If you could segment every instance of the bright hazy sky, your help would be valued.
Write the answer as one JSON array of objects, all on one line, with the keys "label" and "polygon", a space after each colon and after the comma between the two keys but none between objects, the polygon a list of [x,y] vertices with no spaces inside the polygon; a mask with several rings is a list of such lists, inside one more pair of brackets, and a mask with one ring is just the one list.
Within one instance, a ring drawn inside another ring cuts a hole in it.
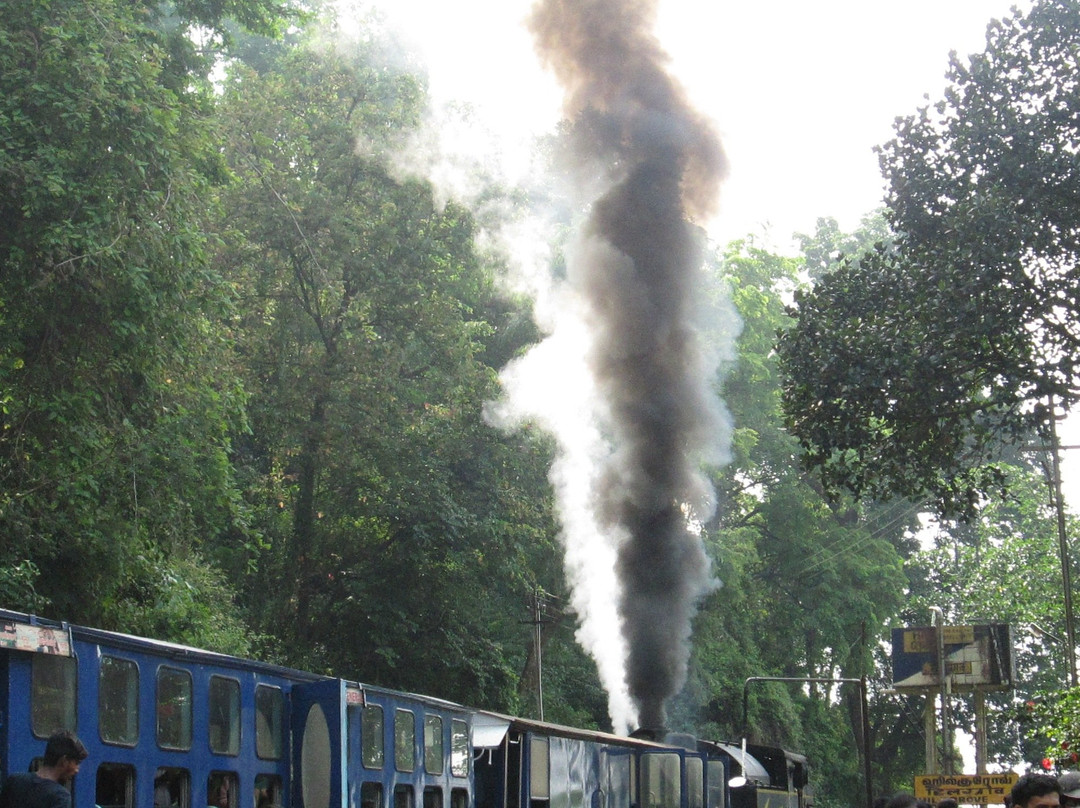
[{"label": "bright hazy sky", "polygon": [[[935,100],[942,92],[950,49],[963,55],[983,49],[987,22],[1010,12],[1010,0],[815,0],[737,0],[658,0],[657,35],[693,102],[714,120],[728,153],[731,173],[721,192],[721,214],[709,226],[713,238],[723,242],[769,226],[775,245],[785,248],[792,232],[811,230],[818,216],[835,216],[845,228],[855,228],[861,216],[879,205],[882,186],[873,147],[889,139],[896,116],[913,113],[928,93]],[[387,13],[425,57],[436,97],[470,102],[506,144],[552,126],[558,118],[559,91],[538,62],[524,24],[533,0],[386,0]]]},{"label": "bright hazy sky", "polygon": [[[721,242],[768,230],[770,247],[789,250],[791,233],[812,231],[817,217],[834,216],[849,230],[880,203],[883,187],[873,147],[891,139],[893,119],[941,97],[951,49],[962,56],[983,50],[988,21],[1006,16],[1012,7],[1028,8],[1029,0],[905,0],[901,2],[865,0],[658,0],[657,36],[671,58],[672,69],[686,87],[692,101],[714,120],[730,161],[730,174],[721,189],[721,213],[708,225],[712,238]],[[489,132],[482,149],[501,152],[511,172],[523,171],[532,135],[550,130],[559,118],[560,90],[538,62],[524,23],[534,0],[377,0],[402,37],[426,61],[435,98],[466,103],[475,108],[475,121]],[[1066,472],[1074,491],[1067,498],[1080,509],[1080,450],[1065,451]],[[1080,445],[1080,418],[1073,417],[1062,439]]]}]

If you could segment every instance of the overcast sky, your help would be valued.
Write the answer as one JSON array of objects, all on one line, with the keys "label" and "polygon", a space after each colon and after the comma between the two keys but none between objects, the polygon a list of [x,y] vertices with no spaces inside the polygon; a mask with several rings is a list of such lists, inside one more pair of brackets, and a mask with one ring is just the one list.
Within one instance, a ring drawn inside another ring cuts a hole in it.
[{"label": "overcast sky", "polygon": [[[712,238],[721,242],[768,230],[770,247],[787,251],[792,232],[811,232],[818,217],[833,216],[848,230],[880,204],[883,186],[873,148],[891,138],[893,119],[941,97],[950,50],[962,56],[983,50],[988,22],[1009,14],[1012,7],[1028,8],[1030,0],[907,0],[898,3],[879,0],[758,0],[658,0],[657,37],[671,58],[672,71],[686,87],[693,102],[714,120],[730,161],[730,175],[721,190],[721,213],[708,225]],[[533,0],[376,0],[401,38],[426,64],[434,98],[469,104],[476,129],[464,135],[482,155],[502,158],[510,174],[528,171],[528,150],[534,136],[551,129],[559,120],[560,90],[536,59],[525,22]],[[1080,503],[1080,449],[1065,452],[1071,503]],[[1062,439],[1080,445],[1080,419],[1072,418]]]},{"label": "overcast sky", "polygon": [[[819,216],[834,216],[849,229],[880,203],[882,186],[873,147],[890,139],[894,118],[914,112],[928,93],[933,100],[942,92],[950,49],[962,54],[983,50],[987,23],[1010,12],[1010,0],[859,0],[775,1],[659,0],[656,33],[693,102],[716,122],[730,160],[730,175],[722,190],[721,213],[709,226],[714,238],[723,242],[769,226],[774,242],[784,247],[793,231],[809,231]],[[468,102],[502,142],[507,156],[531,134],[552,128],[559,116],[559,90],[537,61],[524,23],[532,0],[387,0],[385,12],[427,63],[436,97]]]}]

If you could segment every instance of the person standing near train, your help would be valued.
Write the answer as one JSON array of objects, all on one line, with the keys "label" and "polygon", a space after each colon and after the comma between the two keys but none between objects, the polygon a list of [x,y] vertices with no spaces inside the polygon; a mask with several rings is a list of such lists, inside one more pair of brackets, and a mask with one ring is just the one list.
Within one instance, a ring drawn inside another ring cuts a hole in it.
[{"label": "person standing near train", "polygon": [[88,756],[86,748],[71,731],[61,730],[48,737],[42,764],[35,772],[24,772],[9,774],[0,790],[0,808],[72,808],[72,796],[67,786],[79,770],[81,762]]},{"label": "person standing near train", "polygon": [[1014,785],[1010,793],[1012,808],[1059,808],[1061,790],[1056,777],[1043,773],[1029,773],[1020,777]]}]

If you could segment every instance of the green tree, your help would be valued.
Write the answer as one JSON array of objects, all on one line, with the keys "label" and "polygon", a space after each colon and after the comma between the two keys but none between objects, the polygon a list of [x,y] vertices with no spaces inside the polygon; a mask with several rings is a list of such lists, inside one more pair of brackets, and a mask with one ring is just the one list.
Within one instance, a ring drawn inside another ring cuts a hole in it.
[{"label": "green tree", "polygon": [[525,605],[544,564],[552,565],[554,533],[546,475],[547,446],[526,436],[505,436],[482,423],[481,402],[495,396],[496,374],[485,358],[506,349],[496,331],[516,315],[516,307],[495,295],[492,271],[475,252],[472,217],[458,205],[437,206],[427,182],[395,177],[380,155],[418,119],[425,96],[418,77],[389,70],[374,37],[365,45],[337,48],[312,42],[261,58],[259,72],[237,63],[224,87],[223,114],[229,125],[226,156],[237,180],[224,197],[226,243],[218,257],[239,292],[238,355],[250,394],[251,434],[237,443],[236,461],[265,547],[235,552],[231,545],[218,549],[224,565],[241,581],[254,620],[293,664],[505,709],[514,704],[528,637]]},{"label": "green tree", "polygon": [[897,122],[897,137],[881,150],[881,165],[890,185],[886,216],[896,240],[848,259],[795,299],[797,319],[778,345],[785,377],[784,409],[809,467],[821,473],[830,492],[847,489],[861,496],[931,498],[941,512],[972,515],[983,497],[999,492],[1007,481],[1001,447],[1021,444],[1035,433],[1047,438],[1051,413],[1077,401],[1078,304],[1075,293],[1080,231],[1080,179],[1075,156],[1080,139],[1077,46],[1080,41],[1080,6],[1073,2],[1044,0],[989,27],[986,50],[966,63],[953,57],[943,100]]},{"label": "green tree", "polygon": [[[744,680],[752,676],[831,679],[868,677],[875,686],[883,679],[872,651],[901,607],[906,580],[901,569],[907,531],[916,513],[902,503],[888,508],[843,499],[830,503],[815,480],[799,468],[797,442],[786,432],[780,403],[781,379],[774,347],[776,333],[790,321],[784,302],[812,260],[831,260],[836,244],[867,237],[864,233],[841,235],[833,222],[823,219],[814,235],[804,237],[808,256],[796,258],[775,255],[749,242],[734,243],[715,259],[714,269],[743,322],[737,356],[723,372],[722,394],[735,424],[732,463],[715,477],[721,505],[709,530],[709,542],[721,587],[705,601],[695,625],[693,658],[687,687],[674,714],[706,737],[738,738],[744,731],[742,720]],[[850,793],[861,793],[859,687],[819,685],[807,691],[796,685],[760,682],[748,692],[748,730],[752,740],[782,745],[811,754],[818,802],[827,805],[847,804]],[[889,705],[873,710],[879,738],[891,729],[896,715]],[[875,782],[881,782],[883,767],[911,757],[894,753],[882,756]],[[900,734],[903,751],[922,748],[916,735]],[[715,323],[731,322],[717,315]]]},{"label": "green tree", "polygon": [[[63,617],[114,625],[133,610],[165,606],[142,595],[196,564],[201,537],[243,527],[244,515],[230,478],[227,438],[241,417],[242,396],[228,373],[220,373],[225,342],[218,328],[229,299],[207,261],[205,227],[210,186],[224,177],[209,119],[211,96],[203,75],[229,13],[269,32],[283,8],[266,3],[182,4],[166,14],[158,4],[51,1],[0,3],[0,279],[2,427],[0,437],[0,527],[5,537],[0,566],[13,573],[39,570],[32,587],[41,600],[24,602]],[[189,33],[196,28],[209,39],[206,52],[198,59]],[[207,579],[201,574],[188,580],[192,587]]]}]

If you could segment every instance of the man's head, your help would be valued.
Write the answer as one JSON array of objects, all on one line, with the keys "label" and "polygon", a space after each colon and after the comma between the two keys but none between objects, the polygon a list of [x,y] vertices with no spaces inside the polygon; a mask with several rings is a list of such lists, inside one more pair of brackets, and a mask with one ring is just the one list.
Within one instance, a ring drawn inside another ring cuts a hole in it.
[{"label": "man's head", "polygon": [[1049,774],[1033,773],[1021,776],[1011,790],[1012,805],[1016,808],[1057,808],[1060,803],[1060,789],[1057,779]]},{"label": "man's head", "polygon": [[66,782],[77,774],[81,762],[87,757],[88,753],[84,745],[71,731],[62,730],[51,735],[47,741],[43,760],[44,766],[56,769],[59,782]]},{"label": "man's head", "polygon": [[1058,777],[1058,782],[1060,790],[1061,806],[1068,808],[1075,808],[1080,805],[1080,771],[1066,771]]}]

